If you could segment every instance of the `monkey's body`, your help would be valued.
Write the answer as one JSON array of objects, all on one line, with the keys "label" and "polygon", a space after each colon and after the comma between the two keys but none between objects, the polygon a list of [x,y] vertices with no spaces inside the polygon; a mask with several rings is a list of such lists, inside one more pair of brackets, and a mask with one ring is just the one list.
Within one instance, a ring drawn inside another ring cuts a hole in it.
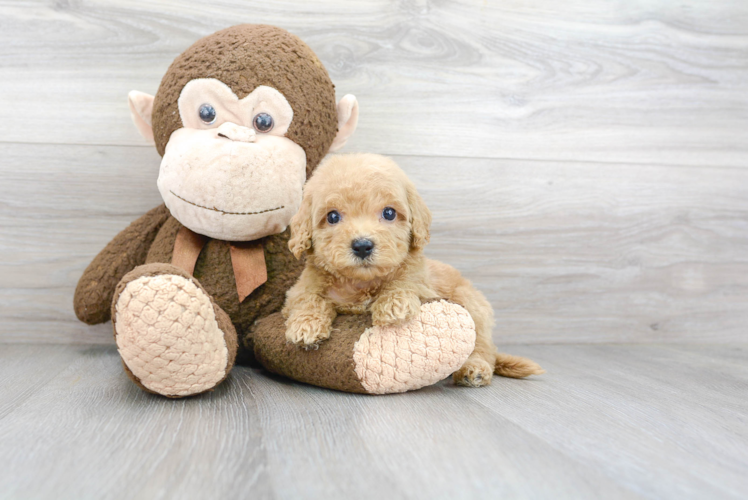
[{"label": "monkey's body", "polygon": [[[209,240],[201,251],[192,276],[171,264],[177,235],[182,226],[162,204],[138,219],[111,241],[91,263],[79,281],[74,302],[77,315],[84,322],[94,324],[116,319],[118,306],[122,305],[123,290],[131,283],[146,279],[157,279],[177,275],[198,282],[213,304],[219,325],[231,353],[225,366],[219,366],[210,388],[227,377],[235,360],[240,363],[260,362],[266,369],[305,382],[349,392],[372,393],[399,392],[424,386],[442,379],[456,369],[472,349],[475,334],[473,322],[460,306],[438,302],[423,305],[422,315],[405,327],[384,329],[372,328],[370,315],[340,315],[335,322],[336,335],[314,351],[305,351],[285,342],[285,322],[279,313],[285,300],[285,292],[298,278],[303,268],[303,260],[297,260],[288,249],[289,231],[262,238],[268,280],[241,302],[238,297],[228,241]],[[142,357],[142,351],[128,358],[126,350],[119,346],[126,373],[139,386],[147,391],[173,397],[193,394],[175,392],[171,385],[166,391],[134,374],[133,358]],[[402,356],[410,357],[411,351],[428,351],[431,358],[425,360],[432,371],[409,373],[410,368]],[[388,383],[378,380],[388,366],[384,359],[400,368],[400,372],[393,366]],[[164,346],[164,336],[151,341],[151,346]],[[446,327],[428,323],[434,320],[448,323]],[[373,353],[368,350],[368,345],[380,345]]]}]

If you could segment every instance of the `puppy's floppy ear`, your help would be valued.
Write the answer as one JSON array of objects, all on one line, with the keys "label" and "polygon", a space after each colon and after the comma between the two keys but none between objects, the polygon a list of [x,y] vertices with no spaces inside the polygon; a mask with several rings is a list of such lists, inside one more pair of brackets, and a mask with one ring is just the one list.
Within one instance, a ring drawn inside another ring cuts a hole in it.
[{"label": "puppy's floppy ear", "polygon": [[432,219],[431,213],[421,196],[416,190],[414,185],[409,182],[407,188],[407,194],[411,215],[411,250],[418,250],[423,249],[430,239],[430,227]]},{"label": "puppy's floppy ear", "polygon": [[304,252],[310,249],[312,245],[312,232],[313,228],[312,211],[312,195],[308,183],[304,190],[301,205],[299,210],[292,218],[290,222],[291,232],[291,237],[288,244],[290,250],[297,259],[301,258]]}]

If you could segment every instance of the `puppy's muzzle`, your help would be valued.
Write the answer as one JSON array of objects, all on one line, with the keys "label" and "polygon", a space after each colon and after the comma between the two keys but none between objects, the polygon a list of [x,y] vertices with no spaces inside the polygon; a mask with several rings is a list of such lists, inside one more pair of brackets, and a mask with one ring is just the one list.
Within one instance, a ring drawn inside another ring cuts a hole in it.
[{"label": "puppy's muzzle", "polygon": [[351,248],[354,254],[360,259],[364,259],[371,255],[375,245],[371,240],[363,238],[355,239],[351,244]]}]

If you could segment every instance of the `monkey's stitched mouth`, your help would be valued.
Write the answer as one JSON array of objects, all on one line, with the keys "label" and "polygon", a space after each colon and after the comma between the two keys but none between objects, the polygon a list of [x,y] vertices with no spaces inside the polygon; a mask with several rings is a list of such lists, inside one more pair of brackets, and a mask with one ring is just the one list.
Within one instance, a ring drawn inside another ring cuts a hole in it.
[{"label": "monkey's stitched mouth", "polygon": [[215,211],[221,213],[225,215],[254,215],[261,214],[278,210],[285,208],[284,206],[253,212],[233,212],[221,210],[217,208],[213,207],[206,207],[190,201],[178,195],[171,190],[170,189],[170,193],[179,199],[185,202],[194,206],[208,210]]}]

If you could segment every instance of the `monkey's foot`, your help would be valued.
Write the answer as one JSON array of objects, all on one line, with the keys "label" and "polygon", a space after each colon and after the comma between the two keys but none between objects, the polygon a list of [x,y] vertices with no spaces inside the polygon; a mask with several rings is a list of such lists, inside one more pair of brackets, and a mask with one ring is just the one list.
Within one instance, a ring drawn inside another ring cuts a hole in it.
[{"label": "monkey's foot", "polygon": [[226,313],[219,308],[194,278],[171,265],[153,264],[138,268],[124,277],[115,294],[112,315],[117,346],[128,375],[140,386],[147,391],[174,398],[198,394],[212,389],[227,377],[236,356],[236,332]]},{"label": "monkey's foot", "polygon": [[402,324],[373,326],[370,315],[339,315],[333,324],[331,337],[313,351],[305,351],[286,343],[284,320],[279,313],[267,317],[257,323],[252,335],[255,357],[269,370],[309,384],[350,392],[375,394],[398,393],[421,388],[435,383],[449,376],[463,365],[474,350],[476,337],[474,321],[462,306],[442,300],[423,304],[414,318]]},{"label": "monkey's foot", "polygon": [[375,326],[366,330],[354,346],[353,357],[356,375],[367,392],[375,394],[398,393],[431,385],[447,377],[464,364],[474,349],[476,336],[474,323],[467,310],[456,304],[441,300],[424,304],[414,319],[403,324],[387,326]]}]

